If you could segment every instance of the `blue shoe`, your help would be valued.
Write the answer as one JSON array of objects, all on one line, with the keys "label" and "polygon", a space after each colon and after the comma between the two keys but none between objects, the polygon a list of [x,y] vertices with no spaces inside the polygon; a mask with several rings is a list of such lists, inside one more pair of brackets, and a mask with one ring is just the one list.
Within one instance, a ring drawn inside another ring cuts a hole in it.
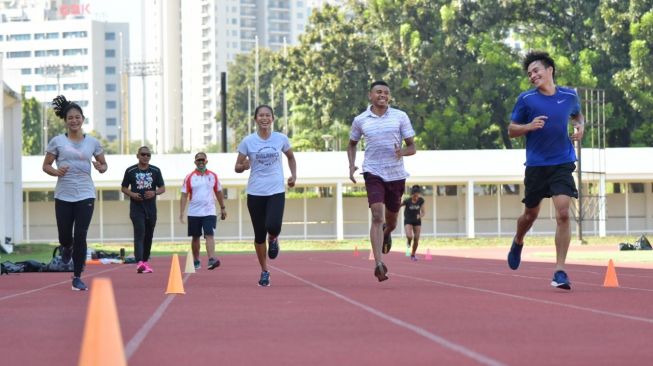
[{"label": "blue shoe", "polygon": [[509,267],[513,270],[517,270],[520,264],[521,260],[521,254],[523,247],[523,243],[522,245],[518,245],[513,238],[513,241],[507,258]]},{"label": "blue shoe", "polygon": [[206,267],[210,270],[212,270],[220,266],[220,260],[217,258],[209,258],[208,263],[208,267]]},{"label": "blue shoe", "polygon": [[551,286],[561,289],[569,290],[571,289],[571,285],[568,277],[566,273],[567,272],[561,271],[563,270],[559,270],[554,273],[554,274],[553,278],[551,282]]},{"label": "blue shoe", "polygon": [[87,291],[88,289],[87,287],[82,281],[79,277],[73,277],[72,284],[72,290],[75,291]]},{"label": "blue shoe", "polygon": [[194,268],[197,270],[201,268],[201,264],[200,260],[194,260]]},{"label": "blue shoe", "polygon": [[257,284],[261,287],[269,287],[270,285],[270,275],[269,271],[263,271],[265,272],[261,272],[260,279]]},{"label": "blue shoe", "polygon": [[60,252],[62,261],[64,264],[68,264],[71,262],[72,258],[72,254],[73,250],[72,247],[67,247],[61,246],[60,248]]},{"label": "blue shoe", "polygon": [[273,239],[268,238],[268,256],[270,259],[274,259],[278,256],[280,248],[279,245],[278,241],[278,237],[276,237]]}]

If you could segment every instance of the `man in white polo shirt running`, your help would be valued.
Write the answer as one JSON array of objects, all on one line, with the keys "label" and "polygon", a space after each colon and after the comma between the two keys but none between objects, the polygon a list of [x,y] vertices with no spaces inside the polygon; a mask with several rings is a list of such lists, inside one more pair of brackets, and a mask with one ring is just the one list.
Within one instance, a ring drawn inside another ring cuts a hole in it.
[{"label": "man in white polo shirt running", "polygon": [[[383,81],[376,81],[371,84],[369,95],[370,106],[353,120],[350,136],[350,140],[347,151],[348,155],[350,179],[356,184],[354,173],[358,168],[355,164],[357,145],[363,136],[366,141],[364,162],[362,168],[369,205],[372,215],[370,234],[372,249],[376,264],[374,274],[380,282],[388,279],[387,274],[387,268],[381,259],[383,254],[390,251],[392,242],[391,235],[397,224],[397,218],[401,203],[401,199],[405,189],[405,180],[409,175],[405,170],[402,158],[416,153],[416,147],[414,143],[415,133],[406,112],[389,107],[390,91],[388,84]],[[402,141],[406,143],[402,148]]]},{"label": "man in white polo shirt running", "polygon": [[221,220],[226,219],[226,209],[221,185],[216,174],[205,167],[208,162],[205,152],[200,152],[195,155],[196,169],[186,176],[182,185],[180,205],[180,222],[184,223],[184,212],[188,201],[188,235],[192,237],[191,243],[194,260],[194,265],[197,270],[201,267],[200,259],[200,236],[204,235],[208,261],[208,269],[212,270],[220,266],[220,261],[215,255],[215,241],[214,236],[217,220],[215,203],[216,198],[221,208]]}]

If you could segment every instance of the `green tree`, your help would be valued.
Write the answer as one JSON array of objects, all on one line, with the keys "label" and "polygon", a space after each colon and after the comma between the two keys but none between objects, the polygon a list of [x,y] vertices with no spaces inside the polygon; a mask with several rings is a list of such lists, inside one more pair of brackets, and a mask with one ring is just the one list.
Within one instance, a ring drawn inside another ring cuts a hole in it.
[{"label": "green tree", "polygon": [[[256,107],[255,84],[255,55],[253,50],[251,53],[238,55],[233,63],[229,67],[227,106],[227,118],[228,128],[233,130],[236,143],[255,130],[252,117],[247,114],[249,109],[253,113]],[[272,106],[277,117],[282,109],[279,91],[281,86],[280,77],[278,73],[280,55],[262,47],[259,51],[259,89],[258,104],[267,104]],[[275,130],[280,130],[278,118],[275,124]],[[271,93],[274,88],[274,94]]]},{"label": "green tree", "polygon": [[21,97],[23,101],[22,108],[23,123],[22,134],[23,155],[39,155],[42,151],[42,105],[33,97],[26,100],[24,92]]},{"label": "green tree", "polygon": [[636,15],[630,24],[629,32],[632,37],[629,49],[630,63],[629,68],[620,71],[614,75],[615,84],[622,90],[631,108],[641,116],[641,122],[635,126],[631,136],[632,140],[631,146],[653,146],[653,79],[650,74],[653,67],[653,12],[652,8],[653,4],[649,4],[648,10],[640,16]]},{"label": "green tree", "polygon": [[[523,139],[509,139],[507,132],[510,112],[519,93],[531,87],[519,63],[524,51],[510,47],[505,42],[511,35],[520,39],[526,49],[541,49],[549,52],[556,60],[556,83],[563,86],[605,89],[608,146],[650,145],[653,126],[653,91],[650,71],[653,61],[653,0],[560,0],[543,2],[538,0],[489,0],[467,1],[437,0],[370,0],[350,1],[346,7],[326,6],[313,14],[299,45],[290,48],[287,53],[261,50],[260,98],[270,104],[271,84],[278,90],[286,90],[291,113],[288,132],[296,150],[325,150],[325,140],[333,139],[329,148],[343,149],[347,142],[350,122],[367,106],[367,87],[372,80],[385,79],[391,86],[394,105],[407,112],[417,133],[416,140],[420,148],[445,149],[510,148],[523,146]],[[247,84],[253,89],[254,55],[248,54],[239,57],[230,69],[229,123],[239,139],[250,131],[251,117],[247,115]],[[278,115],[281,108],[281,98],[277,96],[273,106]],[[276,128],[286,124],[279,117]]]},{"label": "green tree", "polygon": [[46,113],[47,140],[48,142],[54,137],[58,135],[66,132],[65,121],[57,116],[52,108],[47,108]]}]

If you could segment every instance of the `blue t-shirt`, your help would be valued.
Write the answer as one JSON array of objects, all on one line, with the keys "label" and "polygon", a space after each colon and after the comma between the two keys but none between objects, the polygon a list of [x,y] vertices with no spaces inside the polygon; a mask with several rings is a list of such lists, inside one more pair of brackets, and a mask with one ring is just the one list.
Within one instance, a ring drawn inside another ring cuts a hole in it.
[{"label": "blue t-shirt", "polygon": [[536,116],[547,116],[544,128],[526,133],[526,166],[550,166],[577,161],[574,147],[569,136],[568,127],[570,117],[580,114],[580,106],[579,99],[575,90],[562,87],[556,87],[556,93],[550,96],[544,95],[534,89],[529,90],[520,94],[514,107],[511,117],[512,121],[519,124],[529,124]]}]

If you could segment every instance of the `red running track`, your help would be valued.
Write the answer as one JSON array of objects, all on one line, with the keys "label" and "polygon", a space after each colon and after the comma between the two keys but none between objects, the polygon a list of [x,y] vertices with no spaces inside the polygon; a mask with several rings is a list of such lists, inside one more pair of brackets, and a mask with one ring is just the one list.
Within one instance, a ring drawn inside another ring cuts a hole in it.
[{"label": "red running track", "polygon": [[[503,260],[475,259],[434,255],[432,261],[411,262],[399,252],[386,256],[390,280],[379,284],[373,276],[373,266],[365,251],[357,258],[350,252],[323,252],[283,253],[271,263],[271,288],[257,287],[259,269],[254,254],[222,256],[222,266],[212,272],[205,269],[184,277],[186,295],[165,295],[171,258],[154,258],[154,274],[135,274],[135,265],[88,265],[84,278],[90,286],[93,277],[109,277],[112,281],[129,365],[180,365],[203,364],[242,365],[635,365],[651,363],[653,331],[653,273],[650,269],[616,268],[621,288],[602,288],[605,267],[572,264],[568,269],[573,288],[570,292],[549,287],[553,266],[549,263],[523,262],[519,271],[510,271]],[[78,359],[89,293],[71,292],[69,274],[35,273],[0,277],[0,356],[6,365],[75,365]]]}]

